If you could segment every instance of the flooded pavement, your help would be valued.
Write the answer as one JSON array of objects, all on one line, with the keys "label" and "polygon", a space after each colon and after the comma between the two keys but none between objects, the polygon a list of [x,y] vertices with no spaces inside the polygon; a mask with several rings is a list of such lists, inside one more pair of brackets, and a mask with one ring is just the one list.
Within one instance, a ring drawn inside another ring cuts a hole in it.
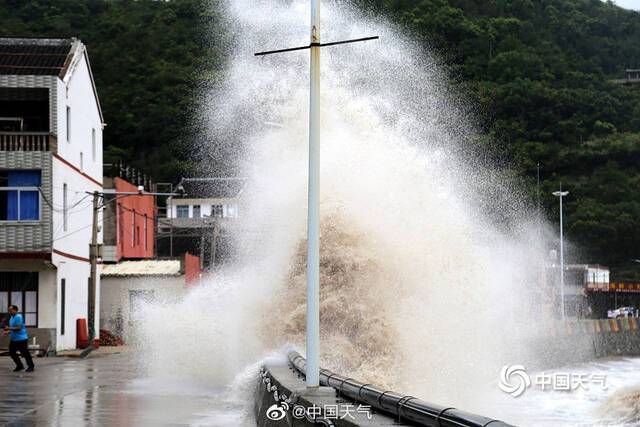
[{"label": "flooded pavement", "polygon": [[242,407],[228,398],[224,390],[196,386],[165,378],[159,379],[145,377],[141,368],[133,363],[131,355],[126,353],[86,359],[68,358],[36,358],[36,371],[32,373],[12,373],[13,363],[8,357],[0,357],[0,426],[60,425],[65,426],[156,426],[160,425],[181,426],[193,425],[210,426],[253,425],[242,419]]}]

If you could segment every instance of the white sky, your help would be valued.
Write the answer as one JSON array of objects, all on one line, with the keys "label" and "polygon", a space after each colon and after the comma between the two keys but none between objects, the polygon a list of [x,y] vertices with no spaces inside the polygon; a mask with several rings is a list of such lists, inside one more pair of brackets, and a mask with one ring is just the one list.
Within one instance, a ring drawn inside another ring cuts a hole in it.
[{"label": "white sky", "polygon": [[640,10],[640,0],[614,0],[617,5],[628,9]]}]

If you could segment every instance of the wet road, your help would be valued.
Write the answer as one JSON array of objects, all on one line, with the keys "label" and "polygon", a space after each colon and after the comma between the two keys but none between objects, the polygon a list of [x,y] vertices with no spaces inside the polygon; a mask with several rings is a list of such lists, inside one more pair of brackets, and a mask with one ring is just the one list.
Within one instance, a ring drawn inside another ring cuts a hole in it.
[{"label": "wet road", "polygon": [[32,373],[12,373],[13,364],[9,357],[0,357],[0,426],[30,426],[34,425],[79,426],[146,426],[169,425],[173,426],[190,425],[215,426],[246,425],[247,421],[242,420],[237,404],[229,403],[223,391],[164,379],[153,379],[140,374],[145,370],[133,364],[131,354],[117,354],[101,357],[84,359],[56,358],[35,359],[36,371]]}]

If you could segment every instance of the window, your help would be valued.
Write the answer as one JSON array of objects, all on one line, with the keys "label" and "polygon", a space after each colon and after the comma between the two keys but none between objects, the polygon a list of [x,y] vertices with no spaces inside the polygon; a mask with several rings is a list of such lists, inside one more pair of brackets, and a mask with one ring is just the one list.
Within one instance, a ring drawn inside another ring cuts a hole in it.
[{"label": "window", "polygon": [[201,206],[199,205],[194,205],[193,208],[193,218],[201,218]]},{"label": "window", "polygon": [[177,212],[175,213],[177,213],[176,217],[179,218],[188,218],[189,216],[189,206],[187,205],[178,205],[176,208]]},{"label": "window", "polygon": [[83,171],[84,169],[83,152],[80,152],[80,170]]},{"label": "window", "polygon": [[147,214],[144,214],[144,224],[143,228],[144,238],[144,250],[147,251],[148,249],[148,245],[147,228],[147,224],[148,218]]},{"label": "window", "polygon": [[18,306],[20,312],[23,316],[26,326],[31,327],[38,327],[38,272],[0,272],[0,311],[0,317],[5,318],[8,314],[6,312],[10,304]]},{"label": "window", "polygon": [[68,227],[68,187],[66,183],[64,183],[63,186],[63,231],[67,231]]},{"label": "window", "polygon": [[66,306],[65,308],[66,300],[66,279],[62,278],[64,279],[61,279],[61,310],[60,329],[61,335],[65,335],[65,312]]},{"label": "window", "polygon": [[133,210],[132,211],[132,217],[131,236],[131,246],[134,247],[136,243],[135,240],[136,220],[136,213],[135,209]]},{"label": "window", "polygon": [[36,221],[40,219],[40,200],[39,187],[41,184],[41,171],[34,171],[11,170],[9,171],[0,171],[0,221]]},{"label": "window", "polygon": [[123,206],[118,201],[117,207],[118,211],[117,218],[118,245],[120,246],[121,250],[124,250],[125,240],[125,219],[124,215],[125,215]]},{"label": "window", "polygon": [[71,132],[71,111],[70,106],[66,106],[66,138],[67,142],[70,142]]},{"label": "window", "polygon": [[95,162],[96,160],[96,132],[95,128],[92,128],[91,140],[92,142],[92,161]]},{"label": "window", "polygon": [[211,217],[218,218],[223,218],[224,210],[223,205],[212,205]]},{"label": "window", "polygon": [[227,211],[226,216],[232,218],[237,218],[238,216],[238,208],[236,204],[230,204],[228,205],[227,206]]}]

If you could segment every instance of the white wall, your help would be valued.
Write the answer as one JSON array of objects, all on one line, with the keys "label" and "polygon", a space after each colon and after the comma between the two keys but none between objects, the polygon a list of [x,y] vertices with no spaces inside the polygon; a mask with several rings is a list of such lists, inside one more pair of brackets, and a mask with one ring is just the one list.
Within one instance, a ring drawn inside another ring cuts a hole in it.
[{"label": "white wall", "polygon": [[[83,54],[82,60],[78,63],[66,84],[62,80],[58,80],[58,154],[79,169],[97,181],[102,182],[103,171],[102,166],[103,161],[102,152],[102,124],[94,94],[87,62]],[[70,106],[71,118],[71,125],[70,140],[67,142],[67,106]],[[96,157],[94,162],[92,155],[92,129],[95,129],[96,137]],[[80,153],[83,153],[83,161],[81,166]]]},{"label": "white wall", "polygon": [[59,317],[59,311],[57,311],[57,291],[56,282],[57,272],[54,270],[47,270],[38,272],[38,326],[41,328],[56,328]]},{"label": "white wall", "polygon": [[[81,59],[73,69],[67,84],[58,79],[58,155],[80,170],[80,153],[83,152],[83,174],[54,157],[52,163],[54,216],[53,214],[54,249],[85,258],[89,258],[89,244],[91,237],[92,211],[91,198],[85,192],[102,191],[102,125],[90,76],[86,58],[83,54]],[[68,217],[66,231],[63,219],[64,201],[64,184],[67,184],[67,195]],[[66,140],[67,128],[67,106],[71,108],[71,128],[70,141]],[[92,160],[92,129],[96,129],[96,161]],[[103,241],[99,233],[99,242]]]},{"label": "white wall", "polygon": [[100,317],[103,327],[111,330],[115,327],[112,320],[116,315],[119,308],[121,309],[125,339],[130,338],[135,327],[135,318],[130,311],[130,302],[129,291],[136,290],[154,291],[154,298],[155,302],[163,303],[165,302],[170,303],[184,296],[188,290],[185,286],[185,276],[179,276],[153,277],[103,277],[101,280],[101,303]]},{"label": "white wall", "polygon": [[[52,163],[53,247],[52,262],[58,269],[55,281],[56,297],[52,303],[56,305],[55,315],[57,331],[57,350],[70,349],[76,347],[76,319],[82,318],[88,319],[88,281],[90,276],[89,247],[91,240],[93,215],[92,198],[87,192],[102,191],[102,125],[85,56],[83,54],[66,83],[58,79],[57,91],[58,131],[58,155],[63,161],[54,156]],[[65,325],[65,334],[61,336],[59,327],[61,308],[61,281],[66,278]],[[100,280],[98,269],[95,330],[99,331],[99,298]],[[67,141],[67,106],[70,106],[70,137]],[[96,156],[94,161],[92,150],[92,129],[95,129]],[[65,209],[64,192],[65,183],[67,188],[67,219],[65,228],[64,213]],[[102,231],[98,235],[98,242],[102,243]],[[97,224],[102,224],[101,217]]]},{"label": "white wall", "polygon": [[169,218],[177,218],[177,206],[181,205],[185,205],[189,206],[189,218],[193,218],[193,206],[199,205],[201,217],[207,217],[211,216],[212,210],[212,205],[223,205],[223,213],[224,217],[231,217],[231,211],[228,207],[233,206],[235,209],[235,217],[237,217],[239,213],[239,204],[237,199],[223,198],[225,199],[215,199],[172,199],[167,201],[167,208],[168,206],[167,214]]},{"label": "white wall", "polygon": [[[73,260],[53,253],[52,260],[58,267],[57,275],[55,283],[56,294],[55,305],[55,315],[58,322],[60,318],[62,301],[61,287],[62,279],[66,279],[65,292],[65,335],[61,334],[60,325],[57,325],[56,338],[58,351],[68,349],[76,348],[76,323],[77,319],[83,318],[88,320],[88,282],[90,275],[90,265],[86,262]],[[98,265],[98,271],[96,307],[95,332],[99,331],[100,325],[100,278],[99,276],[100,270]]]}]

